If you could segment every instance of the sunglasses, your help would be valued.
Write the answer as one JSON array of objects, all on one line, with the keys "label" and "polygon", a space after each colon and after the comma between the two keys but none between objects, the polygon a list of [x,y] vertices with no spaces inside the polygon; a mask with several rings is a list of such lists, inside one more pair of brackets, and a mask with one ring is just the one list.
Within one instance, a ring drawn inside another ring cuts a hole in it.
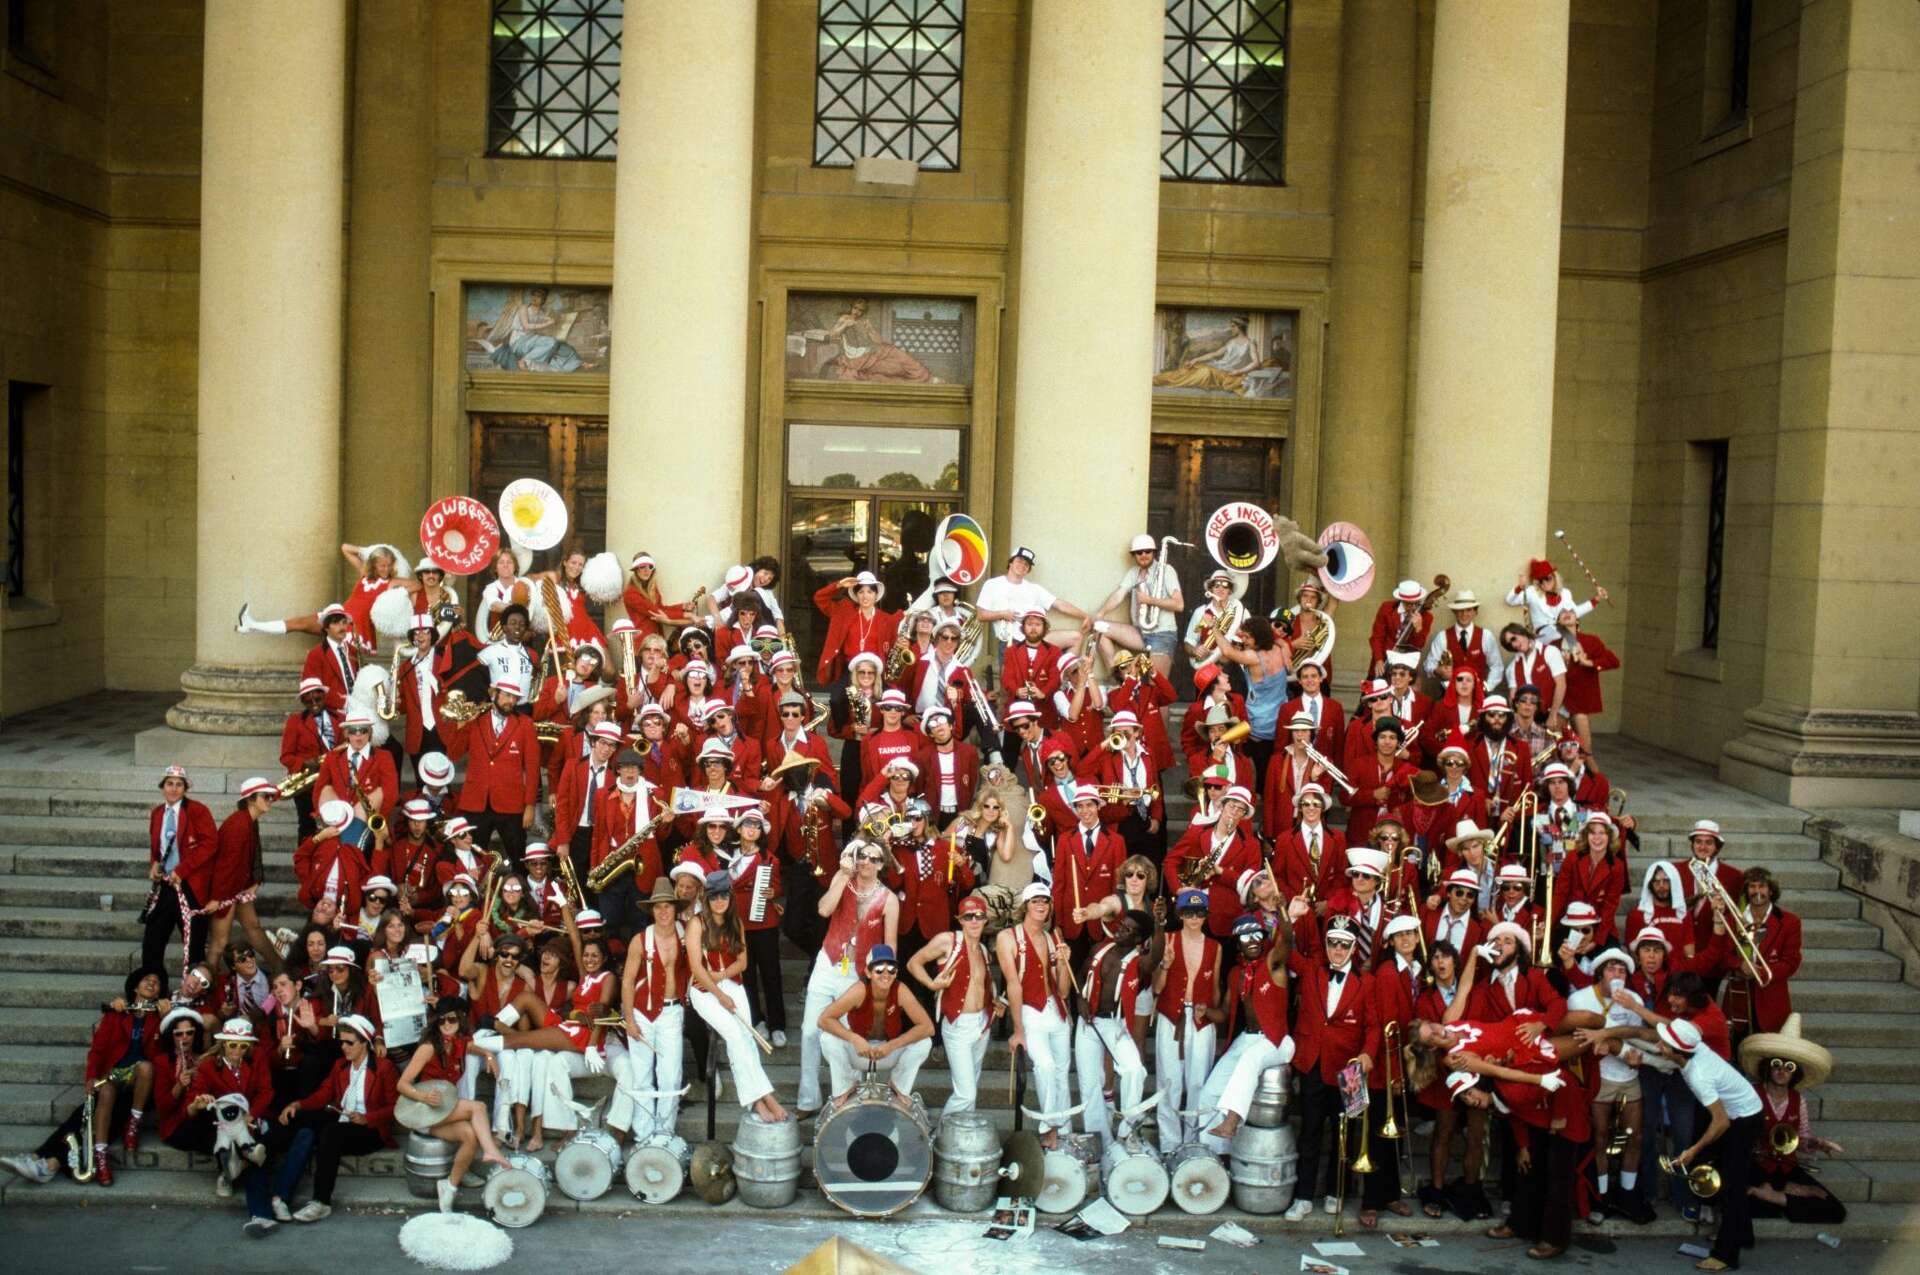
[{"label": "sunglasses", "polygon": [[496,961],[509,964],[518,963],[521,958],[519,953],[515,952],[501,952],[496,954]]},{"label": "sunglasses", "polygon": [[1124,879],[1139,879],[1143,880],[1147,878],[1147,873],[1143,871],[1134,870],[1123,873]]},{"label": "sunglasses", "polygon": [[1465,767],[1466,762],[1458,758],[1450,757],[1442,762],[1443,768],[1452,769]]},{"label": "sunglasses", "polygon": [[861,862],[877,864],[881,864],[885,862],[885,857],[883,854],[867,852],[862,852],[858,857]]},{"label": "sunglasses", "polygon": [[798,709],[781,709],[778,715],[784,718],[799,718],[804,715],[802,711]]},{"label": "sunglasses", "polygon": [[371,732],[371,728],[361,727],[348,727],[345,733],[350,736],[354,736],[363,735],[370,736]]},{"label": "sunglasses", "polygon": [[1452,887],[1448,889],[1448,894],[1453,897],[1468,897],[1474,893],[1473,889],[1466,887]]},{"label": "sunglasses", "polygon": [[197,1035],[197,1030],[190,1026],[176,1028],[171,1034],[177,1038],[191,1038]]},{"label": "sunglasses", "polygon": [[1355,940],[1343,937],[1330,937],[1325,941],[1329,947],[1338,947],[1351,948],[1355,946]]},{"label": "sunglasses", "polygon": [[942,633],[937,635],[935,640],[938,642],[948,642],[957,643],[958,637],[950,633]]},{"label": "sunglasses", "polygon": [[1529,887],[1524,883],[1504,883],[1499,888],[1504,891],[1524,891]]},{"label": "sunglasses", "polygon": [[440,1025],[453,1024],[458,1025],[462,1020],[462,1015],[458,1012],[451,1012],[440,1015],[437,1021]]}]

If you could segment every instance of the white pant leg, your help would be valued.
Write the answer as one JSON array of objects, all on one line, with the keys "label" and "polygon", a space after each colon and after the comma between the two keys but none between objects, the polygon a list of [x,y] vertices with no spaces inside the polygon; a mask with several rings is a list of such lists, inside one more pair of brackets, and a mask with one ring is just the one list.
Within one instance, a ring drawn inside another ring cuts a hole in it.
[{"label": "white pant leg", "polygon": [[689,995],[696,1011],[726,1046],[728,1068],[733,1077],[738,1101],[742,1107],[750,1107],[774,1089],[762,1065],[758,1045],[752,1034],[746,995],[741,985],[736,980],[722,980],[715,985],[734,1003],[731,1013],[722,1008],[717,997],[696,986],[690,989]]},{"label": "white pant leg", "polygon": [[[1056,1006],[1050,1000],[1042,1011],[1026,1005],[1022,1007],[1022,1031],[1034,1070],[1036,1092],[1031,1099],[1036,1110],[1048,1112],[1066,1111],[1072,1104],[1072,1051],[1069,1027]],[[1038,1131],[1043,1134],[1067,1126],[1070,1122],[1064,1118],[1059,1121],[1042,1121]]]},{"label": "white pant leg", "polygon": [[867,1061],[858,1056],[853,1045],[837,1036],[822,1032],[820,1044],[821,1052],[828,1068],[832,1096],[836,1098],[848,1091],[866,1070]]},{"label": "white pant leg", "polygon": [[663,1007],[659,1015],[650,1024],[643,1020],[639,1033],[629,1036],[629,1050],[636,1050],[644,1047],[653,1058],[651,1084],[639,1088],[651,1088],[663,1095],[652,1099],[653,1122],[658,1132],[672,1134],[677,1126],[680,1098],[677,1092],[683,1085],[684,1005],[676,1004]]},{"label": "white pant leg", "polygon": [[899,1049],[882,1062],[882,1066],[889,1072],[891,1082],[902,1094],[911,1096],[919,1072],[929,1057],[932,1049],[932,1038],[928,1037]]},{"label": "white pant leg", "polygon": [[543,1050],[535,1053],[536,1065],[530,1072],[531,1080],[537,1087],[529,1101],[529,1111],[540,1116],[544,1131],[571,1132],[579,1127],[580,1118],[573,1106],[573,1079],[588,1074],[583,1053],[567,1050]]},{"label": "white pant leg", "polygon": [[1085,1133],[1096,1136],[1103,1151],[1111,1139],[1110,1112],[1103,1090],[1106,1047],[1093,1023],[1081,1019],[1074,1029],[1074,1057],[1082,1103],[1082,1128]]},{"label": "white pant leg", "polygon": [[796,1102],[801,1110],[815,1110],[821,1105],[820,1080],[823,1035],[818,1026],[819,1015],[858,979],[850,961],[844,971],[821,952],[817,956],[808,979],[801,1024],[801,1069]]},{"label": "white pant leg", "polygon": [[1242,1038],[1255,1042],[1240,1056],[1216,1099],[1216,1108],[1245,1119],[1261,1076],[1268,1068],[1290,1063],[1294,1052],[1294,1044],[1289,1036],[1283,1036],[1279,1045],[1272,1044],[1262,1033],[1248,1033]]},{"label": "white pant leg", "polygon": [[[631,1133],[636,1140],[643,1141],[652,1134],[651,1102],[643,1113],[628,1091],[652,1088],[653,1055],[651,1050],[641,1046],[624,1052],[608,1062],[608,1073],[614,1081],[614,1089],[608,1103],[605,1118],[605,1125],[616,1132]],[[643,1069],[645,1073],[644,1084],[640,1073]]]},{"label": "white pant leg", "polygon": [[457,1086],[457,1096],[462,1100],[473,1100],[476,1095],[477,1080],[484,1067],[484,1057],[480,1052],[470,1050],[465,1059],[462,1076]]},{"label": "white pant leg", "polygon": [[[1224,1154],[1229,1148],[1228,1141],[1205,1132],[1213,1124],[1212,1115],[1223,1110],[1223,1098],[1242,1062],[1251,1055],[1264,1055],[1269,1043],[1261,1033],[1250,1032],[1239,1035],[1215,1064],[1193,1103],[1193,1109],[1203,1113],[1199,1121],[1198,1139],[1211,1150]],[[1253,1074],[1256,1082],[1260,1073],[1257,1069]]]},{"label": "white pant leg", "polygon": [[512,1129],[511,1107],[529,1104],[530,1091],[527,1079],[534,1066],[535,1054],[529,1050],[510,1049],[502,1052],[498,1057],[499,1076],[496,1081],[495,1124],[497,1130],[507,1131]]},{"label": "white pant leg", "polygon": [[981,1069],[991,1036],[988,1017],[984,1010],[959,1015],[952,1023],[941,1022],[941,1035],[949,1069],[952,1089],[942,1114],[946,1115],[975,1110],[977,1102]]},{"label": "white pant leg", "polygon": [[1122,1018],[1100,1019],[1095,1026],[1096,1033],[1113,1059],[1117,1088],[1117,1107],[1124,1112],[1137,1107],[1144,1097],[1146,1070],[1136,1045]]},{"label": "white pant leg", "polygon": [[[1171,1151],[1192,1138],[1197,1129],[1198,1121],[1182,1118],[1180,1110],[1197,1108],[1199,1095],[1205,1085],[1212,1062],[1215,1030],[1212,1024],[1194,1025],[1192,1009],[1183,1009],[1179,1025],[1155,1015],[1155,1047],[1158,1089],[1162,1096],[1156,1115],[1162,1150]],[[1184,1054],[1180,1048],[1183,1036],[1185,1044]]]},{"label": "white pant leg", "polygon": [[[1188,1041],[1185,1061],[1186,1075],[1184,1087],[1190,1105],[1189,1110],[1199,1110],[1202,1105],[1192,1100],[1205,1089],[1215,1059],[1217,1030],[1215,1024],[1203,1023],[1192,1028]],[[1183,1141],[1190,1141],[1197,1137],[1203,1128],[1203,1116],[1184,1119],[1182,1125]]]}]

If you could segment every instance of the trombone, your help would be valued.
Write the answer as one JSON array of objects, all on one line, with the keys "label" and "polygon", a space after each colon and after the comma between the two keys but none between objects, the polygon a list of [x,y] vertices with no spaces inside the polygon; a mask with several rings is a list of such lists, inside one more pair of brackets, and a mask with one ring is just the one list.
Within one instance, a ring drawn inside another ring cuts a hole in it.
[{"label": "trombone", "polygon": [[1773,979],[1773,971],[1759,948],[1753,925],[1737,906],[1711,867],[1695,859],[1692,868],[1696,889],[1711,905],[1723,920],[1730,941],[1750,978],[1760,987],[1769,986]]},{"label": "trombone", "polygon": [[[1402,1162],[1403,1185],[1414,1184],[1415,1172],[1411,1135],[1412,1124],[1409,1095],[1405,1073],[1406,1064],[1400,1039],[1402,1028],[1398,1022],[1388,1022],[1383,1033],[1385,1062],[1387,1070],[1386,1082],[1387,1113],[1380,1132],[1382,1137],[1399,1143],[1398,1151]],[[1394,1102],[1396,1092],[1400,1100],[1400,1112],[1397,1120]]]},{"label": "trombone", "polygon": [[[1359,1118],[1362,1122],[1359,1154],[1348,1164],[1348,1125],[1351,1117],[1346,1113],[1343,1093],[1342,1111],[1339,1119],[1337,1156],[1338,1168],[1338,1186],[1335,1215],[1334,1236],[1344,1235],[1344,1204],[1347,1191],[1349,1171],[1363,1175],[1372,1173],[1375,1169],[1370,1157],[1370,1135],[1367,1112],[1370,1102],[1363,1102]],[[1357,1055],[1346,1064],[1351,1066],[1360,1060]]]}]

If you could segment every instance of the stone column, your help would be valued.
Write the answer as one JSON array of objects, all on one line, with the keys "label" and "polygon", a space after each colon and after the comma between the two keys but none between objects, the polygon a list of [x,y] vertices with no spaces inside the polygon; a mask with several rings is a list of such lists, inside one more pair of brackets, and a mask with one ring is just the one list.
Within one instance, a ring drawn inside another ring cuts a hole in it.
[{"label": "stone column", "polygon": [[[1084,608],[1104,598],[1128,566],[1127,541],[1146,526],[1158,216],[1163,9],[1157,4],[1089,5],[1077,0],[1034,0],[1030,7],[1020,219],[1010,527],[995,538],[994,557],[1003,560],[1014,544],[1029,544],[1040,556],[1034,578]],[[1191,604],[1199,582],[1183,582]]]},{"label": "stone column", "polygon": [[[1343,8],[1328,381],[1325,435],[1331,444],[1320,449],[1320,509],[1323,521],[1349,520],[1368,532],[1375,554],[1379,596],[1400,579],[1402,476],[1410,312],[1416,12],[1402,0],[1348,0]],[[1367,629],[1371,600],[1340,625],[1339,681],[1357,684],[1368,664]]]},{"label": "stone column", "polygon": [[168,713],[169,724],[183,731],[232,735],[276,735],[294,702],[292,673],[311,639],[237,635],[233,626],[241,602],[250,601],[264,617],[317,609],[338,593],[343,180],[347,11],[344,0],[208,0],[205,11],[197,461],[196,661],[181,680],[188,697]]},{"label": "stone column", "polygon": [[1898,0],[1803,0],[1801,11],[1769,576],[1763,701],[1746,713],[1748,732],[1724,746],[1721,777],[1794,806],[1920,805],[1920,560],[1909,550],[1920,519],[1920,424],[1912,411],[1920,363],[1920,220],[1913,198],[1913,174],[1920,165],[1920,7]]},{"label": "stone column", "polygon": [[358,543],[389,542],[414,559],[421,555],[416,530],[422,513],[436,493],[429,490],[432,343],[431,336],[430,271],[433,165],[433,23],[427,0],[383,0],[358,6],[355,22],[354,87],[345,334],[346,408],[344,416],[343,539]]},{"label": "stone column", "polygon": [[[622,62],[640,72],[622,76],[616,188],[613,289],[615,328],[610,374],[608,546],[623,562],[642,548],[655,555],[665,596],[683,600],[697,584],[715,582],[744,550],[744,482],[748,469],[746,418],[754,149],[756,10],[754,0],[686,4],[683,0],[629,0],[623,29]],[[671,330],[674,356],[665,359],[648,333]]]},{"label": "stone column", "polygon": [[[1545,553],[1552,425],[1569,21],[1569,0],[1441,0],[1435,17],[1413,442],[1407,479],[1405,571],[1423,580],[1446,571],[1459,589],[1474,589],[1482,603],[1481,624],[1497,627],[1508,613],[1500,601],[1530,557]],[[1468,495],[1472,475],[1493,483],[1483,508]]]}]

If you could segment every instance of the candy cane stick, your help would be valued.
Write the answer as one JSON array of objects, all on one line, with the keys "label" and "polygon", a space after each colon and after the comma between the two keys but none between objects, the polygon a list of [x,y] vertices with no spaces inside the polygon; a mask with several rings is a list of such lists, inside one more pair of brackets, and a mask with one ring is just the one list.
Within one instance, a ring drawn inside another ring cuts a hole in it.
[{"label": "candy cane stick", "polygon": [[[1566,537],[1564,530],[1556,529],[1553,534],[1555,538],[1563,544],[1596,590],[1602,588],[1593,573],[1577,550]],[[1613,600],[1608,596],[1605,600],[1610,606]]]}]

